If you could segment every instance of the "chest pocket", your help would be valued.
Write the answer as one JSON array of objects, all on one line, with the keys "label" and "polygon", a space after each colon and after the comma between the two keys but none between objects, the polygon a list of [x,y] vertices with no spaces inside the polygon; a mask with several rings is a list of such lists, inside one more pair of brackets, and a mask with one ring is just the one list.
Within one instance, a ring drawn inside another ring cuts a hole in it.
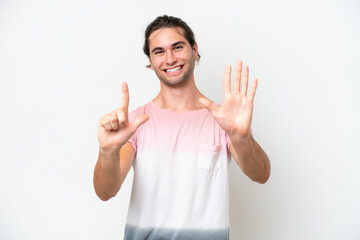
[{"label": "chest pocket", "polygon": [[200,143],[198,154],[198,167],[204,170],[209,171],[214,171],[220,169],[221,167],[222,162],[220,157],[221,145],[212,145],[208,144]]}]

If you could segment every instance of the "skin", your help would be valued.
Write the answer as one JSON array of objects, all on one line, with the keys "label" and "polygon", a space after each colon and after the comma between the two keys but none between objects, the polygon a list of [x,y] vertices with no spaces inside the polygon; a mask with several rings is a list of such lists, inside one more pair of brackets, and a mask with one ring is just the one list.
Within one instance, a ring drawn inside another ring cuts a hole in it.
[{"label": "skin", "polygon": [[[149,47],[150,53],[149,63],[160,80],[160,91],[153,101],[159,107],[180,113],[207,108],[222,129],[226,131],[231,141],[230,150],[235,160],[245,174],[254,181],[260,183],[265,183],[270,175],[270,163],[266,154],[252,136],[250,131],[253,109],[253,103],[257,86],[257,79],[253,80],[248,94],[248,82],[249,70],[247,66],[243,67],[241,61],[237,61],[233,83],[233,89],[231,89],[231,66],[226,66],[223,82],[224,88],[222,105],[218,107],[201,93],[195,85],[194,74],[195,61],[198,57],[198,47],[196,42],[192,48],[189,43],[182,35],[182,29],[176,28],[165,28],[153,32],[149,37],[150,43]],[[129,91],[125,81],[122,85],[122,103],[120,107],[102,117],[99,121],[98,132],[98,139],[100,144],[98,160],[94,172],[94,187],[99,198],[105,201],[115,196],[119,190],[129,171],[135,156],[134,150],[128,141],[138,127],[150,118],[146,115],[140,116],[133,122],[129,124],[128,117]],[[170,69],[179,69],[173,72],[165,71]]]}]

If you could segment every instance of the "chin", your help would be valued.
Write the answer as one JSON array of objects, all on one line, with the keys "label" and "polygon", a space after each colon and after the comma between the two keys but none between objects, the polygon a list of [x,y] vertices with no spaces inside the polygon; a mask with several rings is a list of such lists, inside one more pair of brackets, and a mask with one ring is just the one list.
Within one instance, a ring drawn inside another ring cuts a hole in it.
[{"label": "chin", "polygon": [[188,82],[190,78],[186,78],[174,79],[170,80],[162,77],[159,77],[160,81],[164,84],[169,87],[173,87],[174,88],[183,86]]}]

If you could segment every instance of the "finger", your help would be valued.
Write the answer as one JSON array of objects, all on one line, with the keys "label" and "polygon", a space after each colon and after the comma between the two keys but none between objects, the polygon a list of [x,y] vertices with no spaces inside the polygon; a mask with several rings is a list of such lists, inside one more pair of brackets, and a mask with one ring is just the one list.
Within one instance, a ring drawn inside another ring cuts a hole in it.
[{"label": "finger", "polygon": [[147,115],[142,115],[140,116],[134,120],[131,124],[132,129],[133,127],[133,132],[135,132],[139,126],[146,122],[148,120],[149,120],[150,117]]},{"label": "finger", "polygon": [[118,130],[119,127],[118,122],[117,116],[113,116],[112,114],[112,116],[109,120],[109,121],[111,125],[111,129],[114,130]]},{"label": "finger", "polygon": [[206,108],[207,108],[209,112],[213,115],[215,115],[217,113],[218,109],[214,103],[210,100],[206,98],[199,98],[199,102]]},{"label": "finger", "polygon": [[116,115],[117,113],[117,118],[119,126],[120,127],[121,127],[128,122],[127,116],[125,116],[125,112],[124,108],[120,107],[117,110]]},{"label": "finger", "polygon": [[227,94],[231,92],[231,65],[227,65],[225,69],[223,82],[224,94]]},{"label": "finger", "polygon": [[117,115],[117,111],[116,109],[112,111],[111,114],[112,118],[111,116],[111,120],[110,122],[113,130],[117,130],[119,127],[118,117]]},{"label": "finger", "polygon": [[104,122],[104,126],[106,130],[111,131],[112,128],[109,120],[105,120]]},{"label": "finger", "polygon": [[248,84],[248,80],[249,70],[248,66],[245,66],[244,69],[241,81],[241,95],[246,96],[247,92]]},{"label": "finger", "polygon": [[116,116],[115,118],[113,114],[106,114],[101,120],[101,122],[100,120],[102,126],[106,128],[105,129],[109,131],[114,130],[115,130],[114,127],[116,128],[116,125],[112,122],[116,121]]},{"label": "finger", "polygon": [[128,86],[126,82],[123,82],[122,85],[122,107],[124,111],[125,118],[127,118],[128,112],[129,99],[129,95]]},{"label": "finger", "polygon": [[235,71],[234,80],[233,92],[240,92],[241,73],[242,67],[242,62],[240,61],[238,61],[236,65]]},{"label": "finger", "polygon": [[111,126],[110,122],[107,117],[106,115],[105,117],[101,118],[99,122],[99,125],[103,127],[108,131],[110,131],[112,127]]},{"label": "finger", "polygon": [[258,80],[255,78],[252,82],[251,87],[249,91],[249,92],[248,96],[250,101],[253,102],[255,96],[258,83]]}]

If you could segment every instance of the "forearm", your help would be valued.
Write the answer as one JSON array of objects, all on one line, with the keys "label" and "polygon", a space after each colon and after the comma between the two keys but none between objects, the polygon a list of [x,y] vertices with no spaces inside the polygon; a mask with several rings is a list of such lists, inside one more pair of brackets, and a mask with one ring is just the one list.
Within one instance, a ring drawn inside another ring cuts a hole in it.
[{"label": "forearm", "polygon": [[100,148],[99,151],[99,155],[97,163],[95,168],[94,175],[94,185],[96,193],[100,199],[105,201],[115,196],[119,190],[121,186],[122,182],[122,178],[120,168],[120,157],[118,148],[108,149],[105,150]]},{"label": "forearm", "polygon": [[270,175],[270,162],[268,157],[264,151],[251,135],[249,137],[244,139],[240,139],[235,137],[230,137],[231,141],[231,152],[235,160],[246,175],[255,182],[264,183],[267,181]]}]

